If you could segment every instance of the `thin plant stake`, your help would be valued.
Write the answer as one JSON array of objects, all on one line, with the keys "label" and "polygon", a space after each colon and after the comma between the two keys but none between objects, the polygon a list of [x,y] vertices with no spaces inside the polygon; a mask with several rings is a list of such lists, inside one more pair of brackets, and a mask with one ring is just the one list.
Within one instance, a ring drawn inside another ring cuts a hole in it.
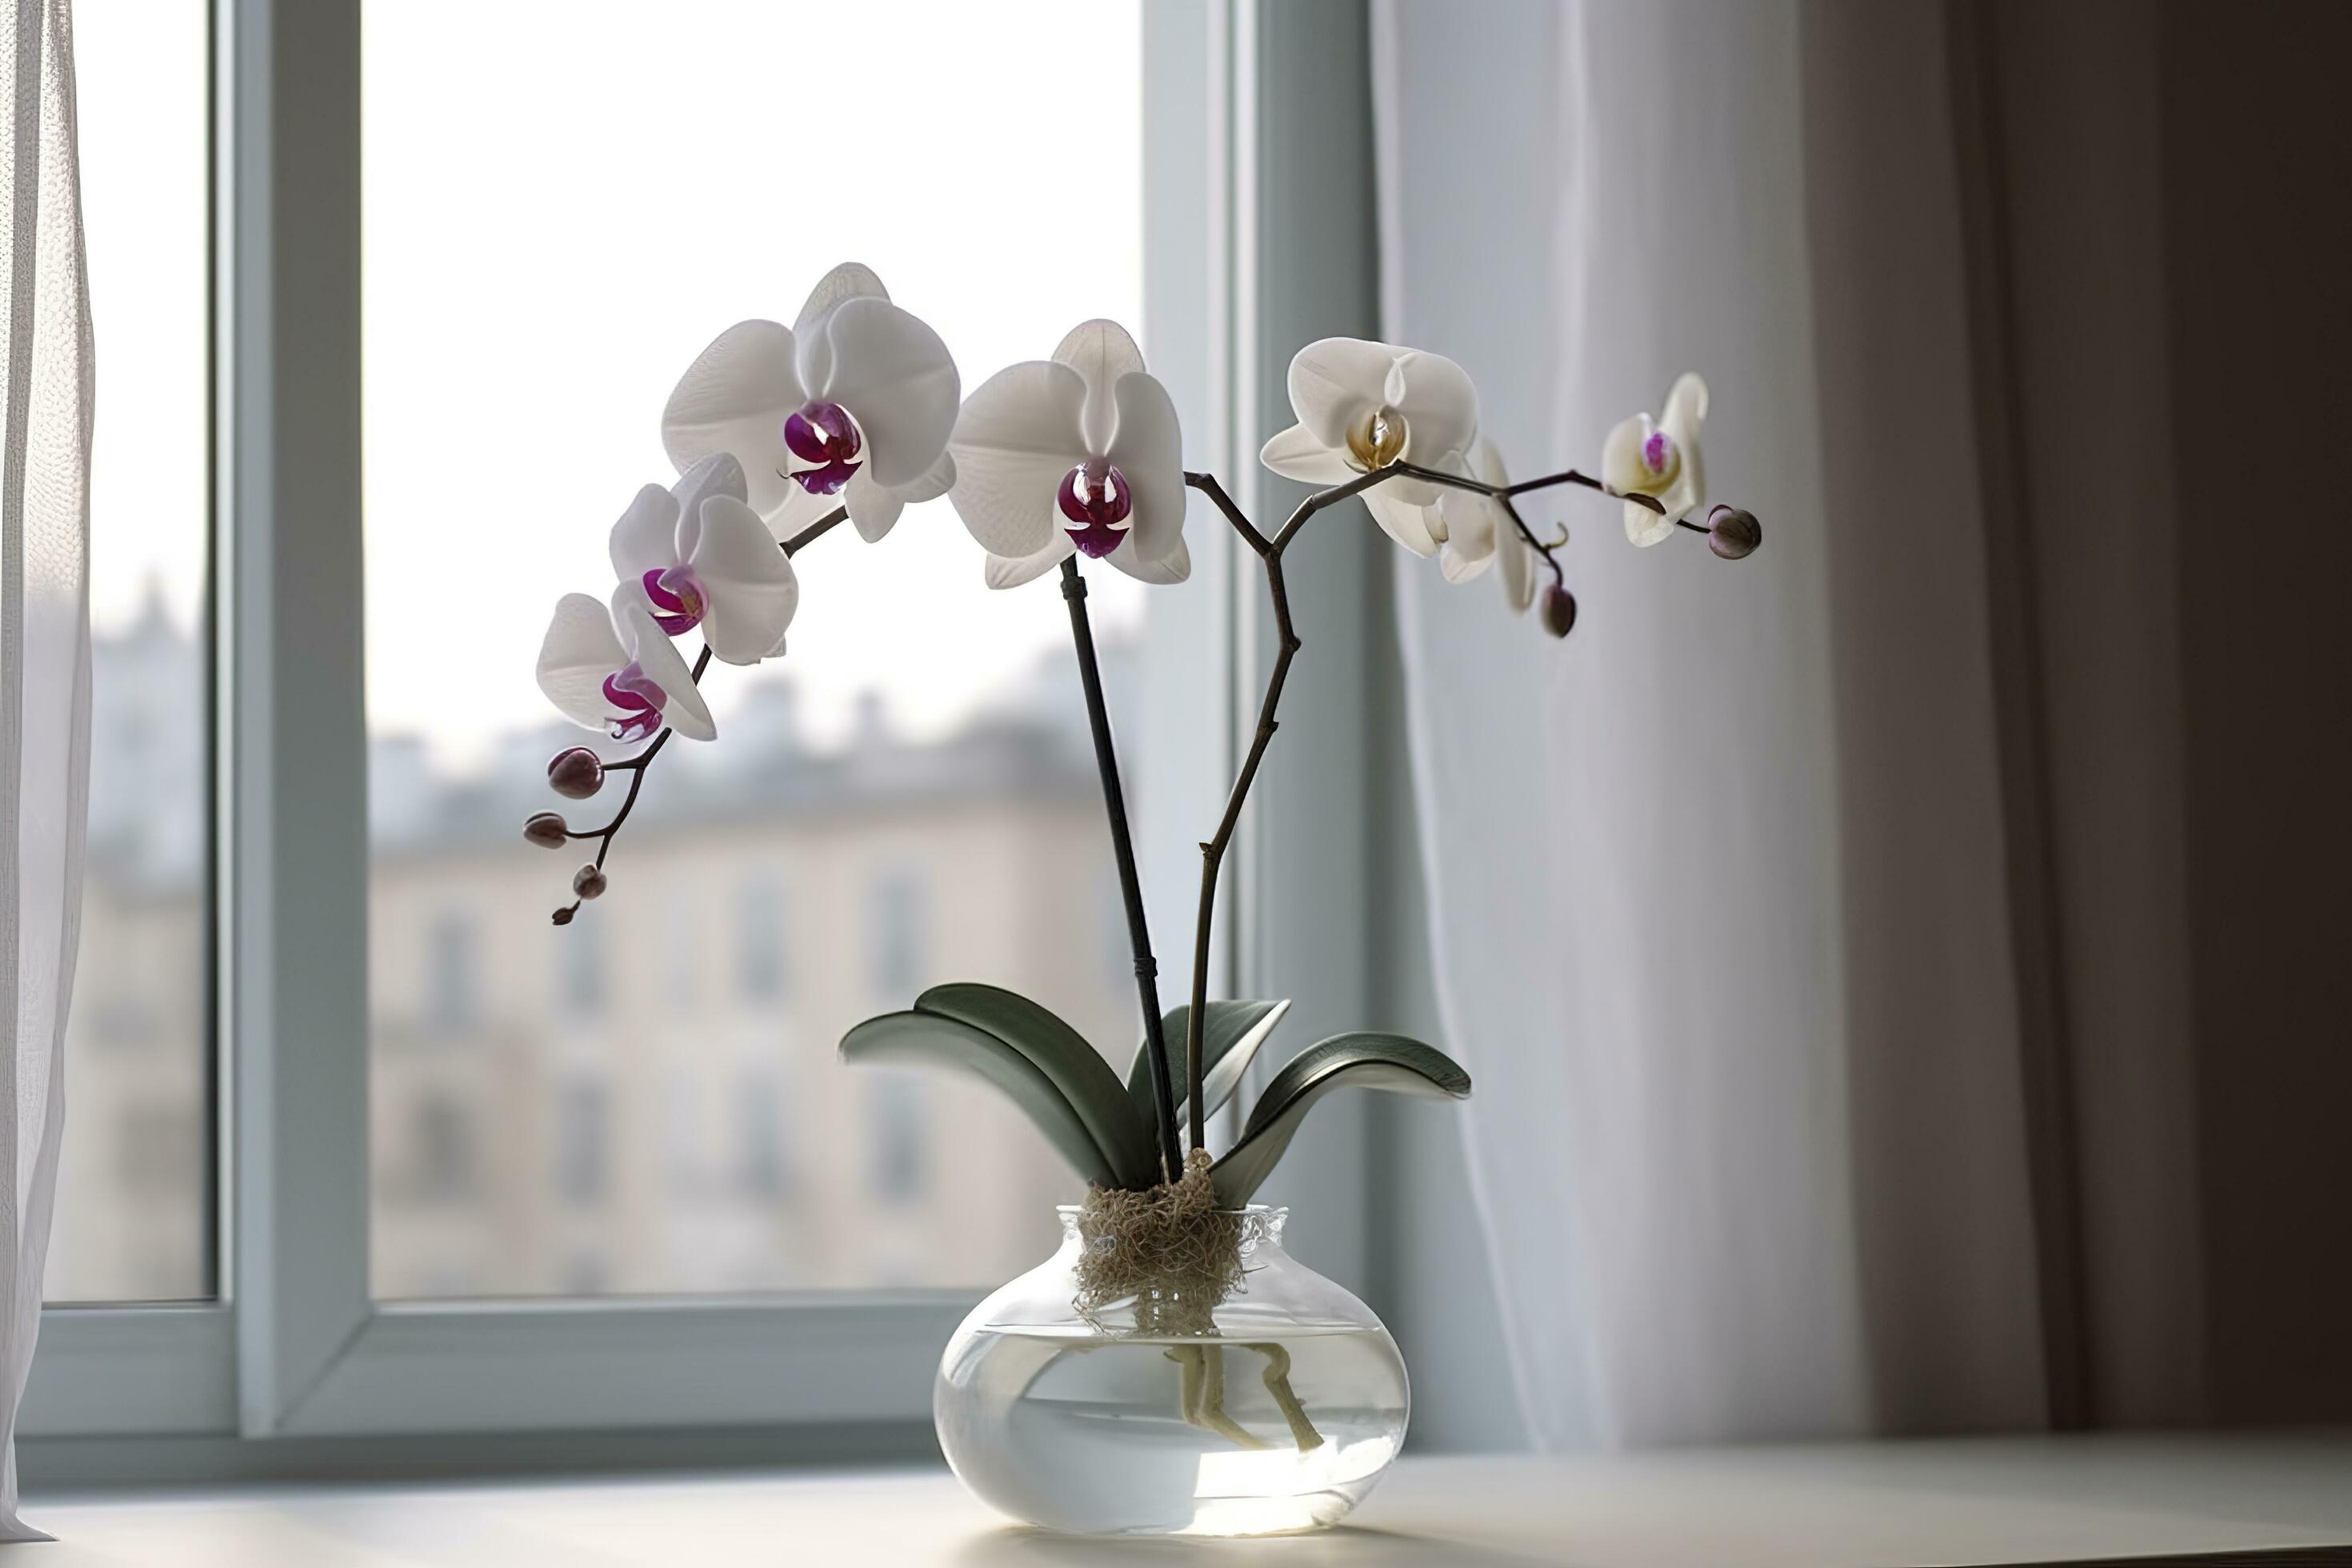
[{"label": "thin plant stake", "polygon": [[1151,1069],[1155,1121],[1164,1180],[1173,1184],[1184,1172],[1171,1097],[1170,1065],[1157,990],[1157,965],[1152,954],[1138,870],[1097,656],[1085,602],[1087,587],[1074,556],[1062,562],[1062,590],[1068,605],[1074,642],[1123,898]]}]

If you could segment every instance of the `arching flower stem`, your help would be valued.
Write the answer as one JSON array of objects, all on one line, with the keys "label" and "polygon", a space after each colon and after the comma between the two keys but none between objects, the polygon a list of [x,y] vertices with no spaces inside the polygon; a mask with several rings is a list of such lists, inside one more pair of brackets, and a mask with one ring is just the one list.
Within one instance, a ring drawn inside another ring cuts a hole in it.
[{"label": "arching flower stem", "polygon": [[[1202,872],[1197,908],[1191,1005],[1185,1047],[1189,1146],[1197,1150],[1204,1145],[1205,1132],[1202,1089],[1203,1031],[1215,899],[1223,861],[1265,754],[1277,729],[1276,715],[1292,661],[1303,645],[1292,623],[1283,567],[1284,552],[1316,513],[1402,475],[1482,494],[1500,501],[1527,544],[1541,555],[1558,583],[1563,576],[1553,553],[1559,546],[1538,540],[1519,516],[1513,500],[1517,495],[1565,484],[1580,485],[1611,496],[1618,494],[1596,479],[1573,469],[1506,486],[1490,485],[1474,479],[1407,462],[1393,462],[1346,482],[1316,492],[1304,499],[1271,538],[1251,521],[1212,474],[1186,472],[1184,483],[1206,496],[1263,564],[1278,641],[1260,704],[1257,723],[1213,836],[1202,843]],[[1620,497],[1662,510],[1650,497]]]},{"label": "arching flower stem", "polygon": [[[671,739],[673,730],[664,727],[641,752],[631,758],[604,762],[605,772],[630,770],[634,773],[626,794],[612,819],[601,827],[567,832],[568,838],[598,840],[593,866],[601,872],[614,840],[630,816],[646,777],[646,771]],[[845,507],[839,507],[779,545],[784,554],[789,558],[844,521],[849,516]],[[698,686],[712,658],[712,651],[706,643],[691,667],[691,678]],[[580,908],[578,900],[556,912],[558,924],[569,920]]]}]

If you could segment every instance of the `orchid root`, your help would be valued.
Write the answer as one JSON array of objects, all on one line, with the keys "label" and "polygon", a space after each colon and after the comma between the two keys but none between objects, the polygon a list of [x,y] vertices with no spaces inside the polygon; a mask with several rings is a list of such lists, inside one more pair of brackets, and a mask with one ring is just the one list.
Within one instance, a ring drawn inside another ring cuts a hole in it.
[{"label": "orchid root", "polygon": [[1319,1447],[1325,1441],[1311,1422],[1288,1379],[1291,1358],[1286,1348],[1276,1342],[1256,1342],[1245,1346],[1265,1356],[1269,1363],[1262,1380],[1286,1420],[1297,1449],[1303,1454]]},{"label": "orchid root", "polygon": [[1269,1446],[1235,1421],[1224,1407],[1223,1346],[1195,1344],[1181,1347],[1168,1353],[1180,1363],[1180,1402],[1186,1423],[1211,1431],[1244,1449],[1259,1450]]}]

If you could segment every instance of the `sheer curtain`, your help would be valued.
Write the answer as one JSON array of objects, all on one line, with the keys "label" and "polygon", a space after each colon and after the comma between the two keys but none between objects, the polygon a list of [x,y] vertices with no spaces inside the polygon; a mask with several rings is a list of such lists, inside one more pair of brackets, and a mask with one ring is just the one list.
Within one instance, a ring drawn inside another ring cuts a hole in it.
[{"label": "sheer curtain", "polygon": [[[1459,356],[1480,384],[1488,428],[1519,473],[1581,464],[1617,418],[1657,405],[1678,372],[1699,369],[1713,388],[1706,454],[1713,485],[1765,520],[1766,548],[1735,567],[1683,540],[1636,552],[1610,506],[1569,492],[1529,521],[1567,521],[1579,626],[1557,647],[1499,616],[1485,592],[1407,569],[1398,584],[1412,757],[1441,1014],[1480,1086],[1465,1127],[1524,1414],[1538,1443],[1636,1442],[1853,1431],[1866,1425],[1868,1392],[1853,1237],[1838,788],[1828,553],[1802,182],[1798,23],[1790,5],[1523,5],[1506,15],[1517,37],[1467,37],[1426,5],[1388,7],[1388,308],[1398,337]],[[1498,253],[1541,259],[1503,310],[1473,275]],[[1534,62],[1522,90],[1454,97],[1496,58]],[[2000,984],[1970,931],[1951,945],[1955,985]],[[2003,1257],[1976,1288],[2019,1294],[2021,1258]],[[1538,162],[1496,169],[1495,150],[1534,147]],[[1988,1208],[2015,1212],[2021,1194],[1996,1182]],[[1981,819],[1982,778],[1955,828]],[[1990,1114],[1986,1139],[2016,1136]]]},{"label": "sheer curtain", "polygon": [[2314,1312],[2352,1269],[2292,1217],[2352,1176],[2352,1160],[2310,1107],[2352,1091],[2352,1008],[2315,931],[2341,930],[2343,724],[2347,624],[2336,557],[2236,548],[2182,520],[2232,514],[2226,442],[2173,440],[2294,395],[2340,407],[2346,311],[2323,237],[2249,247],[2261,206],[2315,177],[2260,150],[2310,147],[2339,176],[2346,142],[2305,100],[2347,29],[2341,8],[2282,14],[2293,47],[2221,4],[2036,5],[1957,0],[1661,0],[1650,5],[1375,1],[1386,330],[1466,363],[1516,473],[1592,463],[1601,434],[1694,368],[1710,380],[1709,486],[1764,520],[1763,550],[1729,565],[1687,539],[1634,551],[1607,505],[1568,495],[1530,521],[1567,521],[1580,623],[1558,647],[1412,560],[1396,575],[1407,726],[1439,1012],[1478,1084],[1465,1138],[1526,1427],[1542,1446],[2336,1415],[2352,1413],[2352,1351]]},{"label": "sheer curtain", "polygon": [[5,122],[5,265],[7,308],[0,359],[5,376],[5,468],[0,468],[0,1140],[5,1140],[10,1181],[0,1206],[0,1269],[5,1269],[5,1468],[0,1468],[0,1541],[47,1539],[18,1519],[15,1425],[37,1341],[64,1103],[62,1040],[76,956],[86,802],[89,685],[87,586],[88,489],[93,384],[77,165],[70,10],[67,0],[17,0],[4,65],[11,93]]}]

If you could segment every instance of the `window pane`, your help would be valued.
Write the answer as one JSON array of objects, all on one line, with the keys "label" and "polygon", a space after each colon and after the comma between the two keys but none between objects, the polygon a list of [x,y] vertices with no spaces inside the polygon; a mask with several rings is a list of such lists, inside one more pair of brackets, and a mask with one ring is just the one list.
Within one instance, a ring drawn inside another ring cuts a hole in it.
[{"label": "window pane", "polygon": [[[601,822],[621,791],[568,803],[545,789],[545,759],[592,736],[552,720],[530,675],[546,617],[562,591],[609,592],[605,532],[639,485],[672,477],[658,443],[659,409],[691,357],[738,319],[793,320],[810,285],[839,260],[863,260],[949,341],[968,388],[1097,314],[1142,325],[1139,7],[1086,0],[1007,11],[966,4],[573,4],[408,2],[365,8],[365,429],[372,872],[373,1280],[383,1297],[992,1284],[1043,1257],[1076,1185],[1025,1123],[976,1084],[844,1069],[834,1051],[846,1027],[942,980],[988,980],[1036,996],[1107,1048],[1123,1075],[1137,1021],[1063,604],[1051,580],[1000,595],[981,586],[981,555],[944,501],[912,509],[879,545],[838,531],[798,559],[803,592],[788,659],[751,672],[718,665],[706,683],[721,738],[667,748],[610,859],[611,890],[565,930],[549,924],[577,858],[526,847],[519,824],[538,808]],[[1113,573],[1088,573],[1114,703],[1124,710],[1143,625],[1140,589]],[[1121,711],[1132,791],[1148,795],[1155,742]]]},{"label": "window pane", "polygon": [[203,0],[87,0],[75,11],[79,132],[89,290],[100,354],[91,504],[92,721],[86,875],[76,983],[67,1039],[69,1108],[44,1286],[50,1301],[173,1300],[210,1296],[213,1286],[208,895],[210,847],[208,661],[204,650],[209,499],[207,14]]}]

